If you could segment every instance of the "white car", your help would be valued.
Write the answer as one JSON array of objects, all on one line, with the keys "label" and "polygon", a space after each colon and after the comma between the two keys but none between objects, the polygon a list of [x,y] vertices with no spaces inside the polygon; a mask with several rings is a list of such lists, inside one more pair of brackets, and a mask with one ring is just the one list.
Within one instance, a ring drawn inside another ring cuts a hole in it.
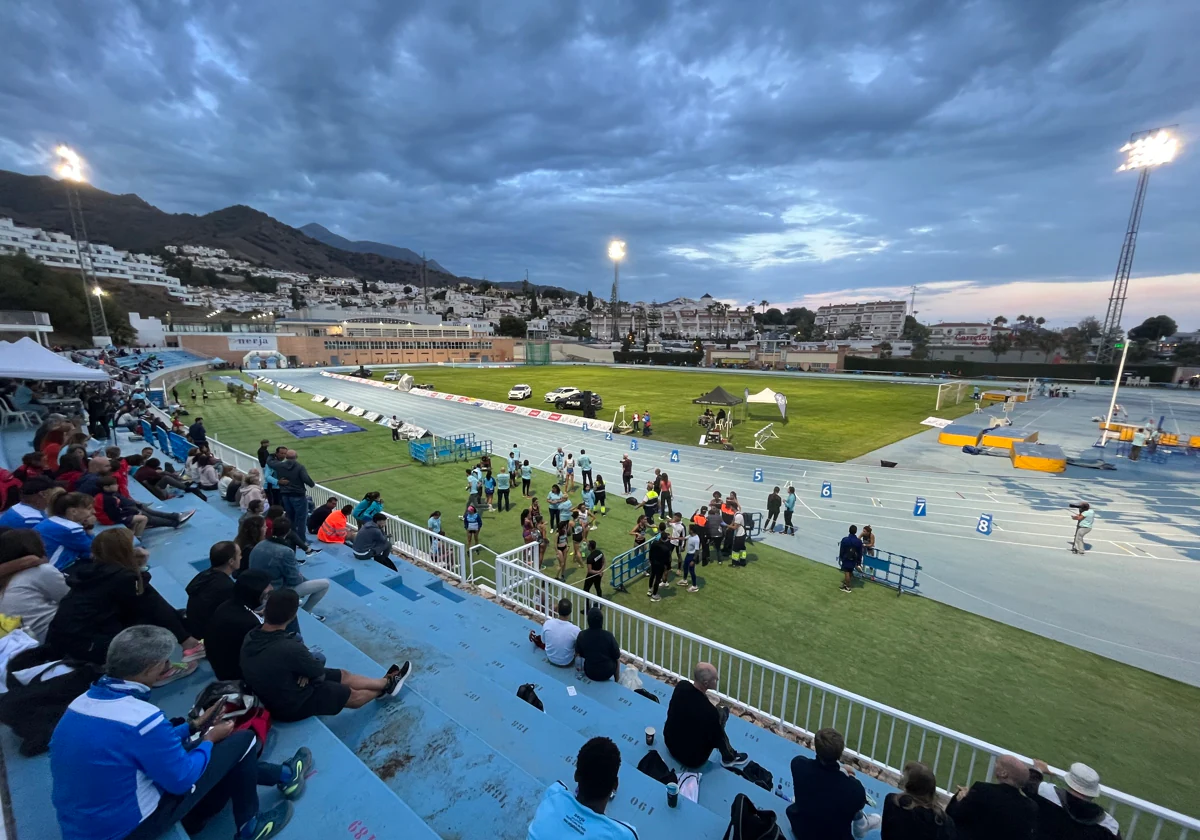
[{"label": "white car", "polygon": [[545,394],[544,401],[548,403],[554,403],[579,391],[576,387],[564,386],[555,389]]},{"label": "white car", "polygon": [[399,381],[402,377],[404,375],[402,371],[398,370],[393,370],[385,375],[384,381]]},{"label": "white car", "polygon": [[508,399],[513,400],[521,400],[530,398],[532,395],[532,388],[527,384],[516,384],[508,393]]}]

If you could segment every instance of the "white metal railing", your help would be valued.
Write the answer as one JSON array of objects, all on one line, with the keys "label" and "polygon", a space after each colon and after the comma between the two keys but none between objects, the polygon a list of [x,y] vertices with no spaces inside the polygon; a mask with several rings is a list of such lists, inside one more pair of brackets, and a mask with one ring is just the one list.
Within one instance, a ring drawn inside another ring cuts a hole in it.
[{"label": "white metal railing", "polygon": [[[605,600],[605,627],[614,633],[623,652],[643,666],[678,679],[689,679],[697,662],[709,662],[717,667],[721,680],[719,697],[797,735],[809,736],[825,726],[841,730],[848,748],[858,759],[897,779],[907,760],[919,760],[931,767],[946,792],[990,777],[997,756],[1011,754],[1029,762],[1026,757],[890,707],[657,620]],[[545,617],[550,607],[563,597],[574,603],[573,618],[582,627],[586,626],[586,608],[597,602],[586,593],[537,571],[530,565],[502,554],[495,559],[497,600]],[[1185,840],[1190,832],[1200,832],[1198,820],[1104,786],[1099,801],[1122,825],[1122,837],[1161,840]]]},{"label": "white metal railing", "polygon": [[[384,530],[392,543],[394,551],[404,557],[435,568],[461,581],[469,581],[466,547],[460,542],[385,512],[387,520]],[[253,469],[261,469],[257,458],[227,445],[209,435],[208,441],[213,454],[218,456],[222,463],[231,464],[243,472]],[[338,499],[340,504],[356,505],[358,500],[318,484],[309,490],[315,504],[322,504],[332,497]]]}]

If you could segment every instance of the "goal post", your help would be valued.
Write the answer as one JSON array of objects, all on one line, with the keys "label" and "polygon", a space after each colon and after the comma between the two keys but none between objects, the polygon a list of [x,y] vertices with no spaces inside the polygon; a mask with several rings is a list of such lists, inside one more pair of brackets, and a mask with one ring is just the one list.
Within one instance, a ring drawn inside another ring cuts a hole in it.
[{"label": "goal post", "polygon": [[950,405],[956,405],[961,403],[965,398],[969,383],[965,381],[952,382],[940,383],[938,387],[935,410],[939,410]]}]

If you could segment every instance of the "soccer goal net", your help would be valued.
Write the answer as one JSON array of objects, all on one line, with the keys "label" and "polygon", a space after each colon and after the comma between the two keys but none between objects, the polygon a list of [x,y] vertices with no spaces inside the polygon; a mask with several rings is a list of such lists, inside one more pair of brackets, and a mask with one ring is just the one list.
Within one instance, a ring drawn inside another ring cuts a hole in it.
[{"label": "soccer goal net", "polygon": [[937,399],[935,410],[939,410],[946,406],[960,404],[965,398],[970,384],[964,381],[959,382],[952,382],[942,383],[938,385]]}]

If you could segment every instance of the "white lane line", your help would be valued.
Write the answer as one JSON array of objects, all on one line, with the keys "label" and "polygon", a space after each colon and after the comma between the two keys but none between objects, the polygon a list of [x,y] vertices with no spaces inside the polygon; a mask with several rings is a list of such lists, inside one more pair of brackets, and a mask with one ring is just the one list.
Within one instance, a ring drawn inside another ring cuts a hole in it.
[{"label": "white lane line", "polygon": [[1053,628],[1060,631],[1097,642],[1154,656],[1195,665],[1200,665],[1200,661],[1192,660],[1182,657],[1162,653],[1155,650],[1141,648],[1084,633],[1073,629],[1024,614],[987,600],[950,584],[923,570],[922,576],[936,581],[941,585],[982,603],[1025,620]]},{"label": "white lane line", "polygon": [[802,500],[798,499],[803,506],[816,518],[819,520],[823,520],[823,518],[812,509],[807,503]]}]

